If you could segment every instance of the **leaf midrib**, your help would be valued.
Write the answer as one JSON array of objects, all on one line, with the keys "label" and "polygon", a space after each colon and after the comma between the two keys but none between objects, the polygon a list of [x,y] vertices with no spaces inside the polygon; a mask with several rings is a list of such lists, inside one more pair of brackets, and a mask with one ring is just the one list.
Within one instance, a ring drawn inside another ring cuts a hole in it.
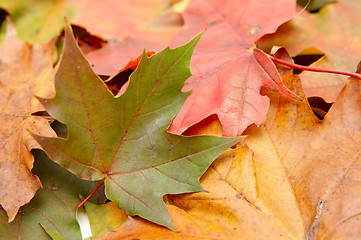
[{"label": "leaf midrib", "polygon": [[106,169],[105,168],[103,160],[99,150],[97,142],[95,139],[92,123],[90,119],[90,116],[88,110],[87,105],[84,98],[84,94],[81,87],[80,78],[79,74],[76,67],[77,65],[75,59],[74,49],[72,48],[70,48],[71,56],[72,64],[76,79],[76,80],[82,100],[83,104],[86,114],[89,126],[89,131],[90,131],[93,142],[96,149],[96,151],[103,169],[104,170],[100,172],[105,172]]},{"label": "leaf midrib", "polygon": [[[193,47],[195,43],[191,44],[186,51],[184,51],[180,58],[173,64],[163,76],[163,77],[158,80],[157,81],[155,85],[147,96],[144,100],[142,104],[137,110],[130,124],[129,125],[127,130],[126,130],[124,135],[115,154],[111,164],[109,167],[108,172],[107,170],[106,174],[109,178],[109,174],[121,148],[122,147],[128,133],[134,122],[139,115],[140,110],[141,110],[149,98],[157,87],[166,77],[169,73],[181,60],[184,56],[188,53],[189,49],[193,49]],[[162,58],[159,62],[162,62],[163,60]],[[159,63],[158,66],[162,65]],[[137,88],[137,92],[138,90],[140,88]],[[143,55],[143,57],[147,57],[145,56]],[[127,80],[130,81],[131,79]],[[164,56],[161,57],[164,58]],[[158,71],[159,73],[159,68]]]}]

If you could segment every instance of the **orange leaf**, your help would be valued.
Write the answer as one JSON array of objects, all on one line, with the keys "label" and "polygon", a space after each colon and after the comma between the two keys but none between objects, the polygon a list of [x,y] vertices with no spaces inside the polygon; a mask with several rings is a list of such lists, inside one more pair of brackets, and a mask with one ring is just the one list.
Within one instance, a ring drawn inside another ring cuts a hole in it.
[{"label": "orange leaf", "polygon": [[16,32],[12,24],[8,24],[7,31],[5,39],[0,46],[0,101],[1,105],[0,116],[0,122],[1,126],[0,135],[0,173],[1,177],[0,186],[0,203],[2,207],[7,213],[10,221],[12,221],[17,213],[19,208],[30,201],[41,184],[39,178],[31,173],[34,159],[30,151],[35,148],[40,148],[40,145],[30,136],[29,131],[50,136],[55,136],[47,121],[41,117],[31,116],[32,113],[43,110],[43,108],[33,95],[38,94],[44,96],[50,95],[51,87],[53,83],[52,62],[54,43],[42,45],[30,45],[19,40],[16,35]]},{"label": "orange leaf", "polygon": [[[314,236],[314,239],[361,239],[360,224],[360,214],[361,210],[359,202],[361,198],[360,188],[361,184],[359,180],[360,176],[361,159],[359,157],[359,142],[361,138],[361,124],[359,120],[361,116],[361,97],[360,93],[361,85],[360,80],[350,78],[338,98],[329,111],[322,122],[317,119],[306,102],[295,104],[288,99],[275,95],[271,98],[274,103],[269,114],[265,129],[268,137],[280,156],[296,196],[305,224],[309,236]],[[248,140],[253,142],[254,147],[264,144],[264,138],[252,137]],[[255,129],[248,134],[260,136],[260,131]],[[302,89],[298,82],[298,92]]]}]

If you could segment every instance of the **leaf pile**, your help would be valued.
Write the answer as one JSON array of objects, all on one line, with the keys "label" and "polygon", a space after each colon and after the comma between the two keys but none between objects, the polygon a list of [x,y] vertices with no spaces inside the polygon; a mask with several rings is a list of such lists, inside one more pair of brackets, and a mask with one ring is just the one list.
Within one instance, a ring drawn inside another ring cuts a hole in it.
[{"label": "leaf pile", "polygon": [[[0,81],[1,121],[0,140],[0,206],[0,239],[82,239],[82,234],[77,218],[84,213],[88,215],[93,239],[313,239],[361,239],[360,199],[360,164],[359,149],[361,138],[361,84],[359,79],[327,74],[296,70],[272,61],[274,57],[287,62],[353,72],[360,60],[358,24],[360,20],[358,0],[317,0],[309,1],[280,0],[272,1],[256,0],[159,0],[113,1],[75,0],[42,1],[0,0],[0,19],[5,18],[0,29]],[[71,21],[73,29],[64,21],[64,17]]]}]

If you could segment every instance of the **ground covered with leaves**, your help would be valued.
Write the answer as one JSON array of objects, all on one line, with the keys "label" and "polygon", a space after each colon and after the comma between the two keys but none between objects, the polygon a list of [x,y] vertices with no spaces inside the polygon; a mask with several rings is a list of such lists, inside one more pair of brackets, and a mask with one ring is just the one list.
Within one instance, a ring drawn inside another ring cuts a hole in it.
[{"label": "ground covered with leaves", "polygon": [[360,190],[361,160],[359,155],[361,136],[361,69],[357,67],[361,57],[360,39],[361,7],[358,0],[315,0],[311,1],[277,0],[170,0],[44,1],[0,0],[0,100],[1,104],[0,119],[0,239],[84,239],[76,216],[88,214],[93,239],[353,239],[361,239],[361,194]]}]

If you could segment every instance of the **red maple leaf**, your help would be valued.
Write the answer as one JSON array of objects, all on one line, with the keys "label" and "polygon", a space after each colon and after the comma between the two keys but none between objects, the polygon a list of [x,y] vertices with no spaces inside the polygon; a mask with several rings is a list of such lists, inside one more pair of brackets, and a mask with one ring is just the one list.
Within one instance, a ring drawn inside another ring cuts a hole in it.
[{"label": "red maple leaf", "polygon": [[274,32],[279,25],[293,17],[296,12],[295,0],[277,0],[273,1],[263,0],[235,0],[231,1],[213,0],[193,0],[183,14],[185,24],[174,44],[186,41],[200,31],[207,29],[204,35],[195,50],[191,66],[194,76],[187,80],[183,91],[193,90],[183,106],[180,112],[173,121],[169,129],[170,132],[179,134],[183,132],[189,127],[211,115],[216,114],[221,122],[224,136],[238,136],[252,123],[259,125],[264,122],[269,106],[269,98],[260,94],[261,87],[274,87],[287,94],[293,95],[283,84],[274,64],[263,52],[255,47],[256,42],[263,34]]},{"label": "red maple leaf", "polygon": [[[132,59],[127,63],[125,67],[118,71],[121,72],[122,72],[126,70],[130,69],[134,71],[137,67],[141,59],[142,55],[139,56],[135,59],[134,60]],[[153,51],[147,51],[146,54],[149,58],[151,56],[156,53]]]}]

